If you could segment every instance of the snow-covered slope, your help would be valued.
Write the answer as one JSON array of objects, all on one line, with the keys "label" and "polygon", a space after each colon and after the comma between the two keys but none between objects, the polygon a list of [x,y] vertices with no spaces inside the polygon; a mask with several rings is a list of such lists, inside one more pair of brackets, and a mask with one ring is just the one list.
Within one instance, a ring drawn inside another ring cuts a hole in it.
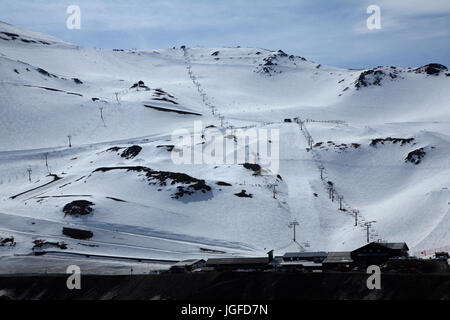
[{"label": "snow-covered slope", "polygon": [[[288,223],[298,220],[297,240],[303,248],[314,250],[347,250],[366,243],[365,222],[377,220],[370,230],[372,240],[406,241],[413,251],[450,245],[449,189],[450,185],[450,72],[445,66],[435,65],[406,69],[386,67],[364,70],[349,70],[330,67],[279,51],[249,48],[178,48],[150,51],[115,50],[111,51],[84,49],[50,37],[0,23],[0,241],[14,237],[14,247],[7,241],[0,248],[0,255],[27,254],[43,250],[77,254],[91,254],[166,260],[229,255],[259,255],[276,248],[276,254],[300,248],[293,242]],[[279,130],[279,173],[261,176],[242,164],[174,164],[171,158],[173,130],[184,128],[193,133],[194,120],[203,123],[203,142],[216,129],[253,127]],[[90,202],[91,213],[82,216],[63,213],[65,205],[80,200]],[[63,228],[92,231],[93,237],[84,240],[71,238],[62,232]],[[338,201],[330,201],[328,188],[331,184],[343,200],[341,211]],[[357,227],[352,210],[360,210]],[[283,121],[299,118],[304,124]],[[312,140],[312,151],[308,143],[309,134]]]}]

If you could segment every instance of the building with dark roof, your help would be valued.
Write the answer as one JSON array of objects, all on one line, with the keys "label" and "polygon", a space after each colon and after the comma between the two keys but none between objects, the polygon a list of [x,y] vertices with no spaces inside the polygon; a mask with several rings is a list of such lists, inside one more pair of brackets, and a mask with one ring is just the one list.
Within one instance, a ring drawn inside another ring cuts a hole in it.
[{"label": "building with dark roof", "polygon": [[408,246],[403,242],[396,243],[378,242],[372,242],[355,250],[351,252],[351,257],[357,265],[361,266],[365,266],[373,264],[378,265],[384,263],[388,260],[393,257],[405,257],[409,256],[408,252],[409,250]]},{"label": "building with dark roof", "polygon": [[353,260],[351,257],[351,252],[329,252],[326,258],[325,258],[322,263],[324,272],[325,271],[347,271],[351,269],[353,265]]},{"label": "building with dark roof", "polygon": [[328,254],[327,252],[320,251],[318,252],[293,252],[285,253],[283,256],[283,260],[284,262],[295,261],[312,261],[316,263],[320,263],[326,258]]},{"label": "building with dark roof", "polygon": [[216,258],[208,259],[206,263],[206,267],[212,267],[219,271],[227,271],[241,269],[264,270],[270,268],[269,262],[271,262],[269,257],[257,257],[253,258]]},{"label": "building with dark roof", "polygon": [[264,270],[268,269],[273,268],[274,255],[273,257],[274,250],[270,250],[272,251],[267,252],[267,257],[247,257],[225,258],[216,258],[208,259],[204,267],[210,268],[214,268],[215,270],[224,271],[243,269],[252,270]]},{"label": "building with dark roof", "polygon": [[318,271],[322,271],[322,263],[318,262],[311,261],[305,260],[297,260],[295,261],[282,261],[277,265],[277,269],[283,271],[310,271],[314,272]]},{"label": "building with dark roof", "polygon": [[173,265],[169,270],[171,272],[176,273],[183,272],[187,272],[204,267],[205,263],[205,259],[188,259],[186,260],[180,261]]}]

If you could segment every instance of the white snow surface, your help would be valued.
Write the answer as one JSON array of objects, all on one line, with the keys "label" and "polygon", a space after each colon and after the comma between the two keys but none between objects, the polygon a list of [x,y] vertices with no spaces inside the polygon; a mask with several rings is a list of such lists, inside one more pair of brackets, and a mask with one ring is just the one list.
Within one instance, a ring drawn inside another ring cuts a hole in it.
[{"label": "white snow surface", "polygon": [[[240,256],[263,256],[271,248],[277,255],[301,248],[292,241],[292,230],[287,225],[295,219],[299,224],[296,230],[297,241],[308,250],[351,250],[366,243],[365,221],[376,221],[370,231],[371,240],[405,241],[413,252],[450,245],[450,78],[448,69],[437,75],[418,73],[414,69],[384,67],[379,85],[367,76],[368,86],[354,86],[364,70],[348,70],[321,65],[283,52],[255,48],[179,48],[149,51],[84,49],[43,34],[38,34],[0,22],[0,240],[14,236],[15,246],[0,246],[0,262],[11,264],[11,256],[28,256],[42,249],[33,249],[33,241],[66,242],[67,250],[52,246],[45,249],[60,254],[100,255],[121,258],[176,260],[241,255]],[[160,146],[171,145],[173,130],[184,128],[192,132],[195,120],[201,120],[204,126],[214,125],[223,131],[226,127],[242,128],[250,125],[260,129],[279,129],[279,175],[255,175],[240,164],[173,164],[169,149]],[[145,177],[145,172],[119,169],[93,172],[102,167],[146,167],[157,171],[183,173],[202,180],[212,189],[177,198],[172,197],[180,183],[152,184]],[[61,209],[72,200],[91,200],[93,212],[81,217],[68,216]],[[62,234],[63,226],[92,231],[93,237],[87,240],[72,239]],[[344,211],[328,198],[327,181],[331,181],[338,194],[344,196]],[[312,151],[298,122],[284,122],[285,118],[311,119],[303,124],[314,141]],[[128,146],[139,145],[143,150],[131,160],[119,156]],[[423,148],[425,154],[418,164],[405,160],[410,152]],[[145,105],[199,114],[164,112]],[[351,209],[360,210],[359,224],[355,226]],[[141,79],[149,89],[129,88]],[[45,164],[47,154],[49,171],[61,178],[53,183]],[[409,142],[383,140],[374,144],[372,139],[412,139]],[[235,196],[243,189],[253,198]],[[324,180],[321,180],[319,166],[324,166]],[[277,184],[275,198],[270,185]],[[220,181],[231,184],[231,187],[216,184]],[[215,105],[215,116],[208,106]],[[223,129],[218,113],[224,117]],[[107,151],[111,147],[119,147],[117,151]],[[274,65],[263,65],[270,59]],[[72,147],[67,146],[70,134]],[[395,70],[396,78],[388,74]],[[27,169],[31,168],[31,183]]]}]

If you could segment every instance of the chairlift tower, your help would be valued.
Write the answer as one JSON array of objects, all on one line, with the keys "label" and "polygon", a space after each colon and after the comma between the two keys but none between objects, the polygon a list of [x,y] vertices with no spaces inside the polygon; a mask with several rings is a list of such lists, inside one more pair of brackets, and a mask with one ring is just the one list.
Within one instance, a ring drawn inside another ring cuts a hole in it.
[{"label": "chairlift tower", "polygon": [[[273,193],[273,198],[276,199],[276,187],[279,185],[276,183],[271,183],[273,184],[268,184],[268,186],[272,189]],[[294,237],[295,239],[295,236]]]},{"label": "chairlift tower", "polygon": [[30,184],[31,182],[31,177],[32,169],[30,168],[27,169],[29,180]]},{"label": "chairlift tower", "polygon": [[297,242],[296,239],[296,226],[300,225],[299,224],[295,219],[294,221],[290,222],[288,226],[290,227],[288,228],[293,228],[294,238],[293,236],[293,241],[296,242]]},{"label": "chairlift tower", "polygon": [[358,218],[359,210],[355,209],[354,208],[353,212],[355,219],[355,226],[357,226],[358,222]]},{"label": "chairlift tower", "polygon": [[320,177],[322,181],[323,179],[323,172],[325,168],[321,165],[319,168],[320,172]]},{"label": "chairlift tower", "polygon": [[377,222],[375,221],[368,221],[370,222],[366,222],[364,225],[366,226],[367,232],[367,243],[370,243],[370,228],[374,222],[375,223]]},{"label": "chairlift tower", "polygon": [[339,202],[339,210],[343,211],[344,207],[343,209],[343,201],[344,197],[342,196],[338,196]]}]

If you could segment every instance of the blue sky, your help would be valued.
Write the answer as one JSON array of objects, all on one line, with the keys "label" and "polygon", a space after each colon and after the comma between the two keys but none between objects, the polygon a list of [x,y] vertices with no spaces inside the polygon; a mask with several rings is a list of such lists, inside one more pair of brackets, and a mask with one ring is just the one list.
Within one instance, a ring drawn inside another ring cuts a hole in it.
[{"label": "blue sky", "polygon": [[[109,0],[38,0],[20,1],[0,0],[0,20],[35,31],[46,33],[81,46],[103,48],[131,48],[144,49],[167,48],[180,45],[208,47],[236,46],[281,49],[291,54],[299,55],[323,64],[350,68],[371,67],[380,65],[417,66],[432,62],[450,65],[450,0],[444,0],[251,0],[131,0],[127,1]],[[70,30],[65,26],[68,15],[65,11],[69,5],[78,5],[81,10],[81,30]],[[381,10],[381,30],[369,30],[366,26],[367,15],[366,8],[370,5],[378,5]]]}]

